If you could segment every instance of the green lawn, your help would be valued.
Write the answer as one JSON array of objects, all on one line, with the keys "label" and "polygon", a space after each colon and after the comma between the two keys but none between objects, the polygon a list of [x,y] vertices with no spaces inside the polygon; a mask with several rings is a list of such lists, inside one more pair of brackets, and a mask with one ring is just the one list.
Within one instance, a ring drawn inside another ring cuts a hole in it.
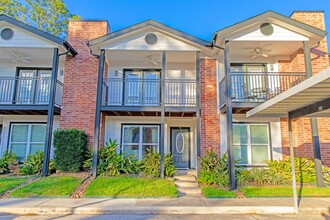
[{"label": "green lawn", "polygon": [[[260,186],[262,187],[254,186],[245,186],[240,188],[240,191],[243,192],[246,197],[292,197],[292,190],[291,186],[278,186],[274,187],[268,186]],[[330,197],[330,188],[328,187],[323,188],[319,188],[312,186],[303,186],[301,189],[298,185],[297,190],[298,196],[307,197]]]},{"label": "green lawn", "polygon": [[203,193],[206,198],[236,198],[236,196],[235,192],[231,191],[227,191],[223,189],[219,188],[211,187],[201,187],[201,189]]},{"label": "green lawn", "polygon": [[8,190],[9,190],[23,183],[28,180],[28,177],[0,177],[0,194],[2,194]]},{"label": "green lawn", "polygon": [[24,198],[29,197],[68,197],[82,181],[82,178],[71,177],[67,176],[58,177],[54,177],[50,176],[52,177],[47,177],[36,181],[21,188],[13,191],[11,194],[12,197]]},{"label": "green lawn", "polygon": [[133,177],[99,177],[92,182],[87,188],[85,193],[85,197],[136,197],[140,198],[153,197],[177,197],[178,195],[175,184],[173,180],[155,179],[148,179]]}]

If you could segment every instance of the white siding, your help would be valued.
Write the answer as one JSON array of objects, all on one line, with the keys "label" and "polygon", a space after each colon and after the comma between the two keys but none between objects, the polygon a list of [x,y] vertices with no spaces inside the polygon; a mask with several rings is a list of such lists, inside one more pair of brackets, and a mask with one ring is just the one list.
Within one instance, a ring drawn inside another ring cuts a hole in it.
[{"label": "white siding", "polygon": [[307,41],[310,39],[306,37],[284,28],[273,24],[274,29],[274,33],[270,36],[266,36],[261,33],[259,27],[260,25],[245,29],[234,34],[225,39],[227,40],[240,41]]},{"label": "white siding", "polygon": [[[168,51],[199,51],[199,49],[193,46],[181,41],[169,36],[159,32],[153,30],[151,31],[146,31],[127,36],[124,39],[117,42],[113,43],[112,44],[103,46],[102,49],[121,50],[148,50],[159,51],[163,50]],[[147,33],[152,33],[156,34],[158,38],[158,42],[154,45],[148,45],[145,41],[145,37]]]},{"label": "white siding", "polygon": [[[121,124],[161,124],[161,117],[113,117],[107,116],[105,123],[105,142],[111,138],[112,140],[117,139],[117,143],[121,144]],[[191,147],[190,154],[191,164],[191,168],[196,168],[196,135],[195,118],[165,118],[165,153],[168,153],[170,150],[170,127],[190,127],[190,137]]]},{"label": "white siding", "polygon": [[52,48],[59,47],[53,43],[38,36],[18,28],[6,22],[2,21],[0,23],[0,30],[4,29],[5,28],[10,28],[14,31],[14,35],[12,39],[10,40],[4,40],[0,38],[0,47],[21,47],[46,48]]},{"label": "white siding", "polygon": [[[33,123],[40,122],[47,123],[47,116],[45,115],[37,115],[39,116],[31,115],[0,115],[0,122],[3,126],[2,135],[2,141],[0,147],[0,152],[1,154],[7,150],[10,132],[10,123],[15,122],[29,122]],[[59,128],[60,117],[55,115],[54,120],[53,127],[53,131]],[[51,158],[53,155],[53,149],[52,147],[51,154]]]}]

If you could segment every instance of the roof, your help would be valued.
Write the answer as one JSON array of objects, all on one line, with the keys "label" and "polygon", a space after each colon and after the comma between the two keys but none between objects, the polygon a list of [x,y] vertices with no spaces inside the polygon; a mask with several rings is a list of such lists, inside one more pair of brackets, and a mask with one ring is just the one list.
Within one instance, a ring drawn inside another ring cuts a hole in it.
[{"label": "roof", "polygon": [[89,45],[92,46],[99,44],[106,41],[132,32],[146,27],[151,26],[164,31],[185,39],[200,45],[204,46],[210,43],[209,42],[196,37],[178,30],[165,25],[154,20],[149,20],[142,22],[128,27],[108,34],[95,39],[93,39],[89,41]]},{"label": "roof", "polygon": [[24,30],[39,36],[40,37],[50,41],[54,43],[62,46],[73,56],[75,56],[77,53],[75,49],[66,41],[60,38],[43,31],[17,20],[10,17],[6,15],[2,14],[0,16],[0,21],[4,21],[13,25]]},{"label": "roof", "polygon": [[227,27],[219,30],[215,32],[213,38],[212,37],[213,40],[215,36],[225,36],[240,29],[254,24],[260,21],[264,20],[268,18],[272,18],[279,21],[289,25],[297,27],[297,28],[311,33],[321,37],[325,37],[327,33],[326,32],[322,30],[309,25],[296,20],[273,11],[267,11],[263,13],[247,19],[240,22]]},{"label": "roof", "polygon": [[286,91],[263,103],[249,111],[246,114],[247,117],[260,117],[264,116],[271,117],[286,117],[289,113],[321,101],[330,98],[330,67],[317,74],[312,76],[300,83],[294,86]]}]

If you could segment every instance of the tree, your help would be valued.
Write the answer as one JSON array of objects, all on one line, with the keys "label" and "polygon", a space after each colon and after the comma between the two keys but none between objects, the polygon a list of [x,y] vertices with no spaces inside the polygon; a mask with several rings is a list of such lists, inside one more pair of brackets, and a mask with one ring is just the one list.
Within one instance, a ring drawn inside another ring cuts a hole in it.
[{"label": "tree", "polygon": [[71,18],[76,19],[80,19],[80,17],[76,15],[71,14],[69,10],[63,1],[63,0],[4,0],[0,0],[0,14],[5,14],[16,19],[26,23],[39,29],[47,32],[55,36],[65,38],[67,34],[67,27],[68,23]]}]

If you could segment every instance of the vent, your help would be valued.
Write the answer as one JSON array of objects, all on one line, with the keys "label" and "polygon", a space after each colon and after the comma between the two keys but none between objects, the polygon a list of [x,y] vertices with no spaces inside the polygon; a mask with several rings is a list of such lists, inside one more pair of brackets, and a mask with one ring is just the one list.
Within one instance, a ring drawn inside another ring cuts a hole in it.
[{"label": "vent", "polygon": [[152,33],[148,33],[145,37],[145,42],[149,45],[155,45],[158,41],[158,39],[156,35]]},{"label": "vent", "polygon": [[13,38],[14,34],[14,31],[12,29],[8,28],[3,28],[5,29],[2,29],[0,34],[1,38],[1,39],[5,40],[9,40]]},{"label": "vent", "polygon": [[272,35],[274,31],[273,25],[269,23],[264,23],[260,25],[260,31],[263,35],[268,36]]}]

